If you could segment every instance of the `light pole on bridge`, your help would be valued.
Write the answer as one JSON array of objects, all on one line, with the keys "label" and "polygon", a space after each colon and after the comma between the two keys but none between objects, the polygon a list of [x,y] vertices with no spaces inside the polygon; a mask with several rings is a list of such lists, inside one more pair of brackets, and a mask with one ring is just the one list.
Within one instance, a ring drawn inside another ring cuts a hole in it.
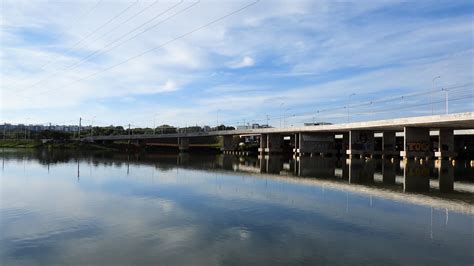
[{"label": "light pole on bridge", "polygon": [[434,115],[434,111],[433,98],[433,94],[435,86],[435,82],[436,80],[441,78],[441,76],[437,76],[432,79],[433,86],[431,91],[430,96],[431,111],[432,115]]}]

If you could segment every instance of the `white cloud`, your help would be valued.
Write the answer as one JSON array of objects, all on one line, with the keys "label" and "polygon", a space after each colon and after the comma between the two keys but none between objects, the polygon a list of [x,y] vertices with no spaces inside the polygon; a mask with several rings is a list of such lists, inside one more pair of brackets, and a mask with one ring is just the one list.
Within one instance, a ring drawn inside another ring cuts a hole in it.
[{"label": "white cloud", "polygon": [[254,65],[255,64],[255,60],[252,57],[248,56],[244,56],[240,61],[231,63],[230,66],[230,68],[236,68],[234,69],[241,68],[250,67]]},{"label": "white cloud", "polygon": [[[87,18],[77,19],[95,4],[89,1],[68,2],[58,1],[17,1],[7,0],[3,3],[0,56],[1,73],[1,102],[2,120],[13,121],[34,116],[43,121],[62,121],[64,116],[76,117],[100,111],[103,122],[118,123],[131,119],[131,113],[161,112],[165,121],[172,124],[213,123],[217,108],[229,110],[221,119],[277,112],[271,102],[276,98],[284,98],[287,104],[316,103],[326,96],[326,102],[345,98],[348,91],[357,90],[358,94],[379,93],[397,86],[409,91],[424,90],[429,87],[433,76],[442,75],[442,83],[448,85],[472,81],[472,30],[470,16],[419,17],[413,16],[409,19],[395,14],[388,16],[374,15],[369,12],[389,12],[392,5],[401,5],[398,9],[424,10],[389,1],[363,1],[358,3],[326,1],[262,1],[246,10],[165,46],[161,45],[176,37],[246,4],[241,1],[202,1],[193,8],[110,51],[92,58],[67,72],[61,69],[75,64],[92,53],[105,50],[108,45],[176,2],[168,2],[154,7],[106,35],[112,28],[152,2],[141,1],[122,17],[99,31],[81,45],[74,47],[75,43],[129,5],[130,1],[116,2],[104,1]],[[235,75],[236,69],[254,66],[260,66],[250,73]],[[43,34],[51,34],[54,40],[44,43],[37,40]],[[137,119],[137,123],[147,124],[151,119],[145,116]],[[185,8],[190,2],[185,1],[179,8]],[[425,9],[436,8],[437,5],[429,4]],[[41,67],[51,60],[51,64]],[[42,80],[46,81],[32,86]]]}]

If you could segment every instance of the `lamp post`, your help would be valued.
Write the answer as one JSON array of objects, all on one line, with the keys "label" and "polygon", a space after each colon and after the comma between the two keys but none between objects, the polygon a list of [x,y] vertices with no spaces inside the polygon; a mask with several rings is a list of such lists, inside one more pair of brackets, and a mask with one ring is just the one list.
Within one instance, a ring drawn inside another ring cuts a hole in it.
[{"label": "lamp post", "polygon": [[286,127],[286,113],[289,109],[290,111],[290,108],[286,108],[283,113],[283,127]]},{"label": "lamp post", "polygon": [[449,90],[447,89],[442,88],[442,91],[446,92],[445,93],[445,113],[448,114],[449,114]]},{"label": "lamp post", "polygon": [[431,108],[432,115],[434,115],[434,111],[433,98],[433,94],[435,86],[435,80],[442,78],[440,77],[442,76],[437,76],[432,79],[432,81],[433,85],[432,90],[430,94],[430,98]]}]

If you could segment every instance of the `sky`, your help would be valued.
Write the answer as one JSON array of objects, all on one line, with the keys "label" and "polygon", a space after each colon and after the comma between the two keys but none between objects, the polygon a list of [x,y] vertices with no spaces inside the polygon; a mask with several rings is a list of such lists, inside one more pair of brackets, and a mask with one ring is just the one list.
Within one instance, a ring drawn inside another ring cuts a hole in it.
[{"label": "sky", "polygon": [[274,126],[294,126],[319,121],[339,123],[400,117],[474,111],[473,33],[474,1],[289,1],[251,0],[247,1],[91,0],[40,0],[1,0],[0,59],[1,123],[56,124],[77,124],[81,116],[84,124],[103,125],[129,125],[140,127],[167,124],[179,126],[227,124],[268,123]]}]

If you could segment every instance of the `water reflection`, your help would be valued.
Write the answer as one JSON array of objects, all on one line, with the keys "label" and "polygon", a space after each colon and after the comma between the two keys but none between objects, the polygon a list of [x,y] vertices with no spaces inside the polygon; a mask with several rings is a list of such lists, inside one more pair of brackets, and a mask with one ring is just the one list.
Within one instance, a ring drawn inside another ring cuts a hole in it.
[{"label": "water reflection", "polygon": [[2,154],[1,191],[0,264],[167,264],[219,265],[224,264],[255,265],[270,264],[405,264],[428,265],[468,264],[472,262],[473,215],[472,211],[474,170],[467,163],[443,161],[417,161],[341,159],[330,157],[310,157],[288,158],[280,156],[265,156],[257,158],[242,158],[226,155],[81,153],[3,150]]}]

